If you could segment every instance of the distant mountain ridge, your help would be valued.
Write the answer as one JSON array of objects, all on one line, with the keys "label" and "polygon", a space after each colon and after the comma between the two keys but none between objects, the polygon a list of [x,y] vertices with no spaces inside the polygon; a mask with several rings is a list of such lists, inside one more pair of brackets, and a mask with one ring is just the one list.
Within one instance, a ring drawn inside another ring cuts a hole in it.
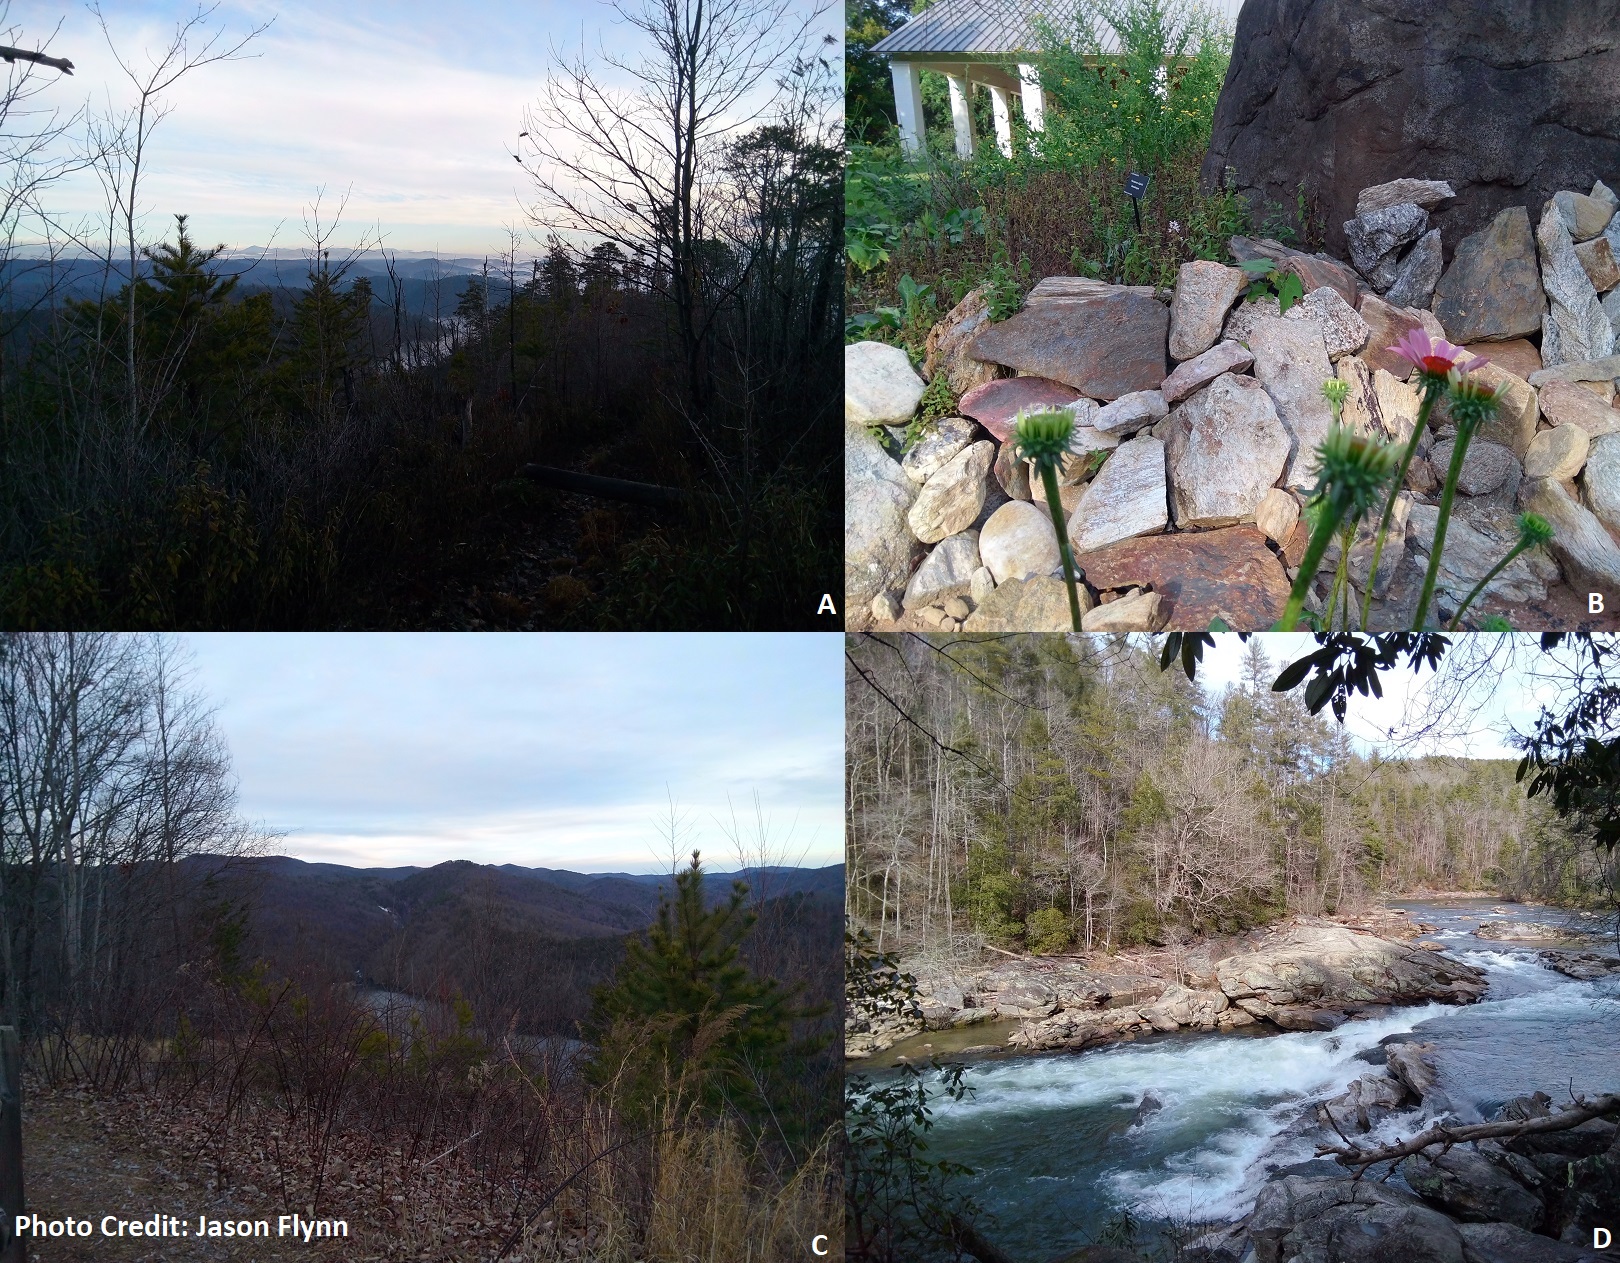
[{"label": "distant mountain ridge", "polygon": [[[375,974],[377,958],[390,943],[451,938],[475,922],[503,931],[552,940],[618,939],[653,923],[661,894],[671,886],[669,874],[587,873],[455,860],[428,867],[358,868],[278,856],[226,861],[223,857],[197,856],[181,863],[199,875],[219,869],[217,880],[249,901],[253,932],[267,943],[298,943],[347,971]],[[818,905],[842,907],[843,865],[816,868],[763,868],[705,875],[705,894],[712,904],[730,895],[733,879],[742,878],[758,899],[796,897]]]}]

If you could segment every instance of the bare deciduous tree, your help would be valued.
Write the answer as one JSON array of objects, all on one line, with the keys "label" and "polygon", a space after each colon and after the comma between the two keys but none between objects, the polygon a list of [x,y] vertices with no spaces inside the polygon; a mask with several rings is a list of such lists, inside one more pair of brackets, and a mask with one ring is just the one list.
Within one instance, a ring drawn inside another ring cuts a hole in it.
[{"label": "bare deciduous tree", "polygon": [[[809,34],[828,6],[821,0],[807,6],[800,0],[612,0],[619,21],[639,35],[646,51],[633,57],[602,43],[594,61],[583,48],[554,52],[548,95],[524,114],[524,150],[514,156],[530,174],[540,198],[530,217],[542,229],[614,242],[645,267],[653,289],[672,301],[684,353],[689,394],[700,407],[708,392],[710,339],[715,315],[727,290],[737,285],[736,268],[725,268],[718,256],[737,196],[725,161],[727,145],[772,112],[790,89],[783,72],[802,59]],[[639,86],[627,91],[611,82],[615,70]]]}]

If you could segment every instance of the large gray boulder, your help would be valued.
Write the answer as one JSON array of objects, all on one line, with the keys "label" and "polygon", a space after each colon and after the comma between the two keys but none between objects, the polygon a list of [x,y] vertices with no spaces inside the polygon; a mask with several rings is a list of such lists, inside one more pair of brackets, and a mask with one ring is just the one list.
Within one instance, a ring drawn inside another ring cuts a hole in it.
[{"label": "large gray boulder", "polygon": [[1535,241],[1526,207],[1514,206],[1501,211],[1488,225],[1459,242],[1450,266],[1441,277],[1433,295],[1433,309],[1451,341],[1464,345],[1482,341],[1504,341],[1539,332],[1548,302],[1542,288]]},{"label": "large gray boulder", "polygon": [[1232,1001],[1258,998],[1274,1006],[1334,1007],[1347,1003],[1405,1003],[1430,999],[1457,1004],[1476,1001],[1485,988],[1482,972],[1448,957],[1333,923],[1307,920],[1267,934],[1254,951],[1220,960],[1215,973],[1221,989]]},{"label": "large gray boulder", "polygon": [[1542,1201],[1494,1164],[1470,1148],[1458,1147],[1431,1158],[1421,1154],[1408,1157],[1402,1172],[1409,1186],[1427,1201],[1459,1219],[1471,1222],[1503,1221],[1533,1232],[1540,1226],[1546,1211]]},{"label": "large gray boulder", "polygon": [[1588,362],[1608,356],[1615,347],[1614,329],[1575,250],[1569,233],[1555,205],[1548,203],[1537,229],[1537,243],[1541,259],[1542,283],[1551,304],[1543,325],[1542,358],[1545,366],[1552,367],[1573,362]]},{"label": "large gray boulder", "polygon": [[1584,190],[1620,169],[1620,106],[1612,87],[1620,78],[1620,0],[1480,1],[1464,5],[1441,0],[1314,0],[1246,0],[1238,18],[1233,56],[1215,114],[1212,141],[1202,172],[1207,187],[1219,185],[1228,167],[1235,171],[1234,188],[1257,201],[1293,206],[1301,183],[1326,227],[1328,252],[1346,257],[1343,223],[1354,216],[1359,192],[1399,177],[1448,180],[1457,196],[1429,211],[1449,247],[1511,205],[1539,208],[1559,190]]},{"label": "large gray boulder", "polygon": [[1179,529],[1206,529],[1252,520],[1259,504],[1280,477],[1288,461],[1291,438],[1278,419],[1271,397],[1255,379],[1226,373],[1181,405],[1158,431],[1165,439],[1171,509]]},{"label": "large gray boulder", "polygon": [[869,340],[845,346],[846,426],[869,427],[884,425],[904,425],[910,420],[925,390],[925,384],[912,368],[906,352],[900,348]]},{"label": "large gray boulder", "polygon": [[919,490],[873,437],[862,430],[846,428],[846,495],[845,576],[847,609],[864,609],[880,592],[903,590],[922,548],[909,529],[907,517]]},{"label": "large gray boulder", "polygon": [[1620,598],[1620,548],[1597,516],[1574,499],[1561,483],[1548,479],[1529,479],[1522,485],[1518,500],[1525,510],[1540,515],[1553,527],[1554,535],[1548,546],[1563,568],[1566,576],[1578,592],[1604,593],[1606,607],[1612,609]]},{"label": "large gray boulder", "polygon": [[1314,486],[1317,474],[1316,450],[1326,437],[1332,421],[1330,407],[1320,391],[1324,382],[1335,376],[1321,329],[1312,321],[1263,318],[1257,321],[1248,343],[1254,356],[1254,375],[1273,400],[1278,418],[1291,439],[1284,485],[1295,489]]}]

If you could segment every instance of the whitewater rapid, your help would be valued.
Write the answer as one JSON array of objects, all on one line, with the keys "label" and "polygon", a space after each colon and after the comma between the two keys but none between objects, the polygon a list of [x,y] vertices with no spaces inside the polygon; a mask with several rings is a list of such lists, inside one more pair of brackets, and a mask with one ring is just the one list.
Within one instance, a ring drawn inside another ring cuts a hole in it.
[{"label": "whitewater rapid", "polygon": [[[1124,1208],[1148,1220],[1232,1221],[1247,1213],[1260,1187],[1275,1169],[1314,1159],[1317,1136],[1297,1124],[1313,1104],[1341,1093],[1380,1058],[1373,1051],[1386,1036],[1405,1034],[1435,1043],[1439,1084],[1457,1116],[1469,1121],[1484,1116],[1509,1097],[1539,1089],[1560,1100],[1575,1092],[1620,1089],[1620,974],[1598,983],[1580,983],[1548,969],[1528,950],[1442,932],[1453,955],[1486,971],[1490,987],[1481,1003],[1462,1007],[1426,1003],[1347,1022],[1332,1032],[1183,1034],[1069,1054],[986,1060],[970,1066],[964,1079],[973,1094],[959,1103],[938,1097],[929,1151],[974,1168],[966,1189],[995,1216],[997,1242],[1014,1255],[1040,1257],[1092,1240],[1098,1225]],[[1369,1140],[1409,1135],[1425,1116],[1410,1111],[1384,1120]],[[1438,920],[1444,913],[1425,909],[1426,919]]]}]

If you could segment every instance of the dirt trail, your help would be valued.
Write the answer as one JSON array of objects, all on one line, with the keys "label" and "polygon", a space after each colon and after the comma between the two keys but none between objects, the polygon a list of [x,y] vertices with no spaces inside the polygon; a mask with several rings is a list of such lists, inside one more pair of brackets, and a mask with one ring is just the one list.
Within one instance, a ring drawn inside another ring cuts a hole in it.
[{"label": "dirt trail", "polygon": [[[199,1218],[267,1220],[273,1234],[280,1209],[274,1196],[255,1196],[251,1186],[221,1195],[156,1151],[155,1132],[142,1129],[142,1112],[128,1099],[115,1103],[74,1089],[53,1091],[25,1078],[24,1097],[24,1160],[26,1204],[31,1212],[46,1220],[68,1216],[91,1220],[94,1236],[44,1239],[31,1244],[27,1258],[45,1263],[114,1260],[124,1263],[158,1263],[229,1260],[233,1263],[274,1263],[359,1257],[363,1241],[308,1243],[290,1237],[247,1240],[143,1239],[101,1236],[99,1226],[103,1215],[140,1220],[155,1214],[172,1214],[195,1230]],[[350,1232],[363,1231],[363,1225],[351,1221]]]}]

